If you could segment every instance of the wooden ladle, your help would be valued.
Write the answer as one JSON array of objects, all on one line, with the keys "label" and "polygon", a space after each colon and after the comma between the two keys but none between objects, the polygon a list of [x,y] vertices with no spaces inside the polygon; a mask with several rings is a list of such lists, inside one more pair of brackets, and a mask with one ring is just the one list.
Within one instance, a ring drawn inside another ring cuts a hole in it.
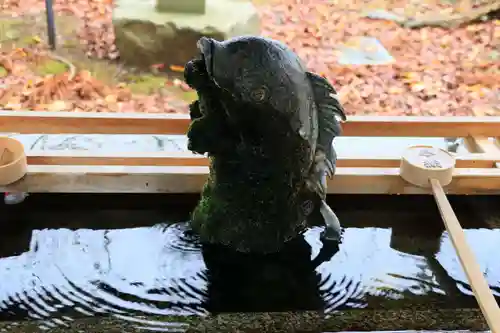
[{"label": "wooden ladle", "polygon": [[13,138],[0,136],[0,186],[4,186],[12,184],[22,178],[27,172],[27,158],[25,153],[23,144],[19,141]]},{"label": "wooden ladle", "polygon": [[431,188],[443,221],[448,232],[454,247],[482,312],[490,328],[493,333],[500,333],[500,310],[477,261],[466,241],[465,234],[447,198],[442,186],[445,186],[451,183],[455,164],[455,160],[454,156],[444,150],[430,146],[412,146],[406,150],[401,159],[400,174],[403,179],[412,184],[420,187]]}]

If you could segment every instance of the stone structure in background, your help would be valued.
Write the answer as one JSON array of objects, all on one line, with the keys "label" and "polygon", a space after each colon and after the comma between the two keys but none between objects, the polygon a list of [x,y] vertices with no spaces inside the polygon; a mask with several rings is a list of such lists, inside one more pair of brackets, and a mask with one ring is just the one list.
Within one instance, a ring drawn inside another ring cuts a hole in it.
[{"label": "stone structure in background", "polygon": [[193,14],[205,14],[206,6],[206,0],[189,0],[185,1],[167,0],[157,0],[156,5],[156,10],[163,13],[170,13]]},{"label": "stone structure in background", "polygon": [[348,66],[353,65],[386,65],[395,62],[395,60],[386,48],[381,43],[379,40],[373,37],[363,36],[353,36],[344,43],[339,46],[339,52],[338,62],[339,64]]},{"label": "stone structure in background", "polygon": [[113,15],[113,22],[116,35],[116,43],[121,55],[121,60],[128,65],[145,69],[155,64],[159,64],[183,66],[186,62],[198,54],[196,43],[200,37],[205,36],[220,40],[240,35],[253,34],[259,34],[260,30],[259,19],[255,8],[250,1],[216,0],[117,0]]}]

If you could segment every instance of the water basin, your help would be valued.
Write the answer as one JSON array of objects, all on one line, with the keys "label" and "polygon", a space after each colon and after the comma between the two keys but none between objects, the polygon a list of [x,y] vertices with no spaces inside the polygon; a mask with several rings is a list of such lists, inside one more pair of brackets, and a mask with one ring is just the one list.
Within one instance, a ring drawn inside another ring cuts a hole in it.
[{"label": "water basin", "polygon": [[[195,328],[217,315],[238,317],[238,324],[231,322],[225,328],[250,322],[247,315],[254,313],[287,313],[301,316],[295,323],[316,332],[316,325],[337,330],[371,328],[367,313],[373,319],[388,314],[414,316],[419,313],[427,313],[427,319],[439,313],[447,314],[435,324],[404,320],[415,329],[485,328],[471,290],[431,196],[338,195],[328,198],[345,228],[341,245],[323,243],[320,239],[321,225],[313,226],[279,253],[265,256],[235,253],[223,247],[202,245],[189,230],[189,214],[197,200],[195,196],[35,194],[18,206],[1,206],[0,263],[0,330],[8,332],[68,331],[83,321],[100,319],[92,325],[110,325],[122,333],[123,327],[153,331],[182,331]],[[500,263],[496,257],[500,236],[500,198],[493,196],[462,196],[450,198],[469,241],[496,297],[500,299]],[[397,320],[386,319],[387,329],[398,329]],[[283,319],[283,325],[291,325],[290,319]],[[338,314],[348,314],[341,321]]]}]

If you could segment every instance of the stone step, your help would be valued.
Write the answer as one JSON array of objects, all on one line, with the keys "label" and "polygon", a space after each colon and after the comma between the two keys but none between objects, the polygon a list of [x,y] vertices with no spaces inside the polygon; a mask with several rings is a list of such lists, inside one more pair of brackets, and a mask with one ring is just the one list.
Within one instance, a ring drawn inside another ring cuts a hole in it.
[{"label": "stone step", "polygon": [[[201,333],[228,333],[233,332],[286,333],[290,332],[315,333],[352,332],[378,332],[382,333],[395,332],[401,333],[476,332],[489,332],[480,311],[476,309],[424,310],[361,310],[361,309],[335,313],[325,320],[323,315],[315,312],[253,313],[242,313],[224,314],[213,317],[187,316],[153,316],[141,318],[139,322],[145,326],[138,326],[136,322],[107,317],[77,318],[67,323],[66,327],[57,327],[51,328],[50,333],[108,332],[112,333],[125,332],[130,333],[143,332],[148,323],[162,322],[176,332]],[[19,333],[32,333],[40,331],[39,326],[43,323],[35,321],[21,321],[19,322],[0,322],[0,332]],[[146,329],[155,332],[153,328]],[[166,331],[166,326],[161,331]]]}]

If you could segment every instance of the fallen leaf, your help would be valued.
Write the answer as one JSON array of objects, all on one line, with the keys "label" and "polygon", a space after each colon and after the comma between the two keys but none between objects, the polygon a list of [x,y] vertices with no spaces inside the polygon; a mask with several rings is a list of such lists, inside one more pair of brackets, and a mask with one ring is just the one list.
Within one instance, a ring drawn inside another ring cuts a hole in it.
[{"label": "fallen leaf", "polygon": [[182,85],[183,81],[182,81],[178,79],[174,79],[173,81],[173,85],[176,87],[178,87]]},{"label": "fallen leaf", "polygon": [[52,111],[55,112],[60,111],[64,111],[69,109],[65,101],[59,100],[52,102],[48,107],[48,111]]},{"label": "fallen leaf", "polygon": [[404,92],[404,89],[403,89],[399,87],[390,87],[388,91],[390,95],[391,94],[400,94]]},{"label": "fallen leaf", "polygon": [[163,69],[165,66],[165,64],[154,64],[150,66],[152,67],[150,68],[155,69]]},{"label": "fallen leaf", "polygon": [[[412,1],[404,4],[400,1],[390,2],[380,0],[347,2],[338,0],[259,0],[263,4],[256,4],[261,23],[261,34],[282,41],[299,54],[309,71],[317,73],[334,82],[348,114],[439,115],[472,115],[474,105],[500,105],[497,56],[495,52],[495,42],[500,36],[500,19],[452,29],[433,28],[409,29],[379,20],[360,19],[360,14],[369,8],[386,10],[401,16],[407,6],[411,10],[407,12],[416,17],[432,17],[432,13],[448,15],[454,7],[446,2],[433,2]],[[2,107],[10,102],[10,107],[21,109],[47,109],[56,101],[64,101],[68,110],[87,112],[187,112],[187,105],[178,94],[187,95],[183,91],[194,92],[183,82],[169,82],[173,87],[163,95],[157,92],[149,96],[133,96],[124,84],[108,85],[97,79],[86,69],[78,73],[72,81],[65,76],[39,77],[31,71],[32,64],[47,53],[45,41],[42,37],[38,44],[1,55],[12,61],[12,70],[6,68],[10,75],[0,78]],[[56,15],[63,13],[72,15],[81,25],[76,33],[77,44],[90,58],[115,59],[119,56],[112,20],[112,0],[66,0],[56,2]],[[377,38],[397,60],[393,64],[381,66],[342,66],[337,63],[339,45],[355,37],[362,36]],[[43,0],[6,0],[2,2],[2,12],[15,18],[35,9],[42,10]],[[183,72],[183,66],[168,66],[172,71]],[[500,115],[499,109],[483,113]],[[61,37],[66,37],[64,31],[60,28]],[[114,103],[115,97],[121,104]],[[485,58],[488,62],[480,65]]]},{"label": "fallen leaf", "polygon": [[23,108],[21,103],[15,102],[9,102],[3,107],[7,110],[21,110]]},{"label": "fallen leaf", "polygon": [[169,65],[170,70],[174,71],[175,72],[182,72],[184,71],[184,67],[182,66],[175,65],[171,65],[170,67]]},{"label": "fallen leaf", "polygon": [[119,98],[115,95],[108,95],[105,97],[105,101],[108,103],[116,103],[118,99]]}]

